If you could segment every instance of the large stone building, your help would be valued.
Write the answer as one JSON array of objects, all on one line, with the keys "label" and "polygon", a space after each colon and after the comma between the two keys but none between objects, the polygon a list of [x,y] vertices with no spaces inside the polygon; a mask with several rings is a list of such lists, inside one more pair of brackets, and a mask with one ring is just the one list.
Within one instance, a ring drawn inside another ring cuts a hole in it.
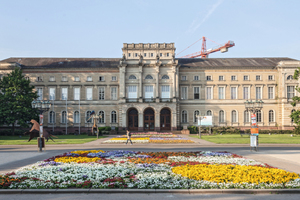
[{"label": "large stone building", "polygon": [[291,98],[297,94],[295,87],[299,84],[298,80],[293,80],[292,76],[296,68],[300,67],[300,61],[288,58],[207,58],[203,59],[175,58],[175,48],[174,43],[136,44],[124,44],[123,45],[123,58],[11,58],[0,61],[0,76],[10,72],[15,67],[20,67],[35,87],[41,100],[51,100],[52,107],[45,117],[44,126],[50,129],[72,131],[86,131],[91,125],[87,118],[92,110],[103,117],[98,122],[98,126],[113,126],[125,129],[144,131],[151,131],[176,130],[183,126],[197,125],[196,115],[213,115],[213,126],[234,126],[242,128],[250,127],[250,113],[245,111],[244,101],[249,100],[260,100],[264,102],[262,111],[257,114],[257,121],[260,128],[271,129],[287,129],[292,128],[293,124],[289,116],[294,108],[290,104]]}]

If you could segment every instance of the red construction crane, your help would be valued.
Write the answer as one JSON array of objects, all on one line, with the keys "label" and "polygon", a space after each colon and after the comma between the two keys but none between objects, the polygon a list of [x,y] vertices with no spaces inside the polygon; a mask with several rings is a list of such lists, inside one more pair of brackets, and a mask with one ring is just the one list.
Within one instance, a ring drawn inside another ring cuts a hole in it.
[{"label": "red construction crane", "polygon": [[202,37],[202,38],[194,43],[179,53],[179,54],[184,51],[188,48],[195,44],[197,42],[201,40],[202,39],[202,44],[201,51],[195,53],[189,54],[185,56],[179,57],[182,58],[195,58],[201,56],[201,58],[207,58],[209,54],[219,51],[221,51],[221,53],[227,52],[228,50],[228,48],[235,46],[235,43],[233,41],[229,41],[226,43],[215,48],[212,48],[207,50],[206,47],[206,37]]}]

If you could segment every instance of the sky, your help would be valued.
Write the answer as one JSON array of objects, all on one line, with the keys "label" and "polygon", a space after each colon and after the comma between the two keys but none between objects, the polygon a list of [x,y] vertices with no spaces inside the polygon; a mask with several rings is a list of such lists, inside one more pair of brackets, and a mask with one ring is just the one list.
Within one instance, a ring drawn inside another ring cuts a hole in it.
[{"label": "sky", "polygon": [[[223,44],[230,40],[235,41],[235,46],[231,48],[225,53],[216,52],[209,55],[210,58],[261,57],[287,57],[300,60],[300,14],[299,10],[300,0],[175,0],[53,0],[49,1],[43,0],[0,0],[0,60],[12,57],[72,57],[107,58],[122,58],[122,43],[175,43],[177,58],[201,50],[201,38],[204,36],[208,38],[207,49],[213,48],[219,44]],[[186,48],[197,41],[191,48]]]}]

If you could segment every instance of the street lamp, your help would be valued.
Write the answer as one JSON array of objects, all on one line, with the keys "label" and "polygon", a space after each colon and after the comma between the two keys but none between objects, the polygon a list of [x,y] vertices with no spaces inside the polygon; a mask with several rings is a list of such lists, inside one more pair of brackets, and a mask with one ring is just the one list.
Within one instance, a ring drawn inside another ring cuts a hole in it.
[{"label": "street lamp", "polygon": [[39,140],[39,144],[40,150],[38,151],[42,152],[42,145],[43,129],[43,113],[48,111],[50,109],[51,105],[50,101],[46,100],[42,101],[38,100],[37,101],[33,101],[32,104],[32,108],[36,108],[39,112],[40,115],[39,116],[40,129],[39,132],[40,136]]},{"label": "street lamp", "polygon": [[198,115],[195,116],[198,118],[199,132],[199,137],[201,140],[201,120],[204,119],[204,116]]}]

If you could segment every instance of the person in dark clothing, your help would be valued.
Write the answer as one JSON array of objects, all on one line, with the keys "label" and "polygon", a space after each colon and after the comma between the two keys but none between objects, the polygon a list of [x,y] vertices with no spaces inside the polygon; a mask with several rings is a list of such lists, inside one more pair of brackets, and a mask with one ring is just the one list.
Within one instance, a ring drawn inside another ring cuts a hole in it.
[{"label": "person in dark clothing", "polygon": [[129,140],[130,141],[132,146],[132,143],[133,145],[131,138],[131,134],[129,130],[128,129],[126,134],[127,136],[126,146]]}]

